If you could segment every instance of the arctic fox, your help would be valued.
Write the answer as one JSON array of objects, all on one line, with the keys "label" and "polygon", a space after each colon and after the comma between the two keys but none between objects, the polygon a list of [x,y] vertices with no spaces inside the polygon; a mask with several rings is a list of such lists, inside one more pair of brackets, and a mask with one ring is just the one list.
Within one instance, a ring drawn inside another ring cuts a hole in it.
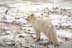
[{"label": "arctic fox", "polygon": [[30,23],[31,23],[33,27],[36,32],[36,40],[37,42],[40,38],[40,33],[42,32],[48,37],[49,41],[49,43],[53,43],[55,45],[59,44],[58,43],[58,38],[55,27],[53,25],[49,19],[45,19],[37,17],[33,14],[29,16],[25,19]]}]

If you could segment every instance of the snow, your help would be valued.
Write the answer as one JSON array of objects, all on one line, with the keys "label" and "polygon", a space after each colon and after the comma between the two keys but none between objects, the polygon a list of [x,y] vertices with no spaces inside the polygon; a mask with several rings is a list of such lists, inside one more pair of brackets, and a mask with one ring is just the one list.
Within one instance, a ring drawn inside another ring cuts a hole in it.
[{"label": "snow", "polygon": [[[19,48],[19,43],[22,43],[23,46],[28,46],[29,45],[30,46],[31,44],[33,44],[34,41],[32,37],[36,37],[35,32],[33,28],[29,23],[27,23],[27,21],[24,19],[27,18],[27,16],[29,16],[31,14],[34,13],[36,16],[41,16],[42,13],[45,13],[42,11],[47,8],[52,11],[54,7],[55,8],[55,7],[59,7],[58,11],[61,7],[58,6],[58,5],[55,4],[51,4],[51,3],[31,3],[31,2],[28,2],[28,3],[15,3],[15,4],[10,4],[10,6],[11,7],[5,17],[6,17],[6,20],[4,20],[5,22],[12,22],[15,21],[15,22],[18,22],[21,25],[21,27],[23,30],[22,34],[13,34],[10,36],[7,37],[7,36],[2,36],[6,38],[9,38],[10,37],[10,39],[12,39],[12,37],[14,37],[16,35],[16,38],[15,37],[16,41],[18,41],[18,42],[16,42],[17,43],[18,48]],[[69,25],[72,27],[72,19],[67,16],[63,16],[63,15],[54,15],[54,14],[51,14],[49,15],[50,18],[49,19],[51,19],[51,21],[53,23],[54,26],[58,25],[57,26],[60,26],[61,25],[61,26],[69,26]],[[70,30],[63,30],[63,29],[59,29],[59,30],[57,30],[57,33],[60,38],[67,38],[71,40],[72,39],[72,32],[71,32],[72,30],[70,31]],[[47,40],[44,39],[49,39],[44,35],[44,33],[41,33],[41,39],[45,40],[46,42]],[[2,9],[0,9],[0,10],[2,10],[2,12],[5,12],[5,10],[2,8]],[[19,38],[20,35],[22,35],[24,38]],[[3,19],[1,16],[0,20]],[[49,16],[46,13],[45,15]],[[19,18],[19,19],[16,19],[16,18]],[[27,40],[29,43],[27,43]],[[54,48],[50,46],[51,48]],[[45,10],[47,12],[47,10]],[[13,33],[12,31],[11,33]],[[42,16],[45,17],[45,16]],[[12,35],[14,35],[12,36]],[[31,37],[31,36],[33,36]],[[34,44],[34,45],[36,45]],[[56,6],[55,5],[56,5]],[[33,41],[33,42],[32,41]],[[38,47],[38,46],[37,46]]]},{"label": "snow", "polygon": [[57,30],[57,34],[61,37],[63,38],[67,38],[72,39],[72,33],[68,31],[62,30]]},{"label": "snow", "polygon": [[6,16],[6,18],[5,22],[13,22],[15,19],[15,17],[11,16]]}]

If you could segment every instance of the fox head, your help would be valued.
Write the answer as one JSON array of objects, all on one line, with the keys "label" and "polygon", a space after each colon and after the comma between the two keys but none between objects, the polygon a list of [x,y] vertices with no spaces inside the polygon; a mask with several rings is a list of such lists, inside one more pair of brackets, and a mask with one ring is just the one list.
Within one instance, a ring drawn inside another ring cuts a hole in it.
[{"label": "fox head", "polygon": [[34,14],[32,14],[25,19],[29,22],[34,22],[36,18]]}]

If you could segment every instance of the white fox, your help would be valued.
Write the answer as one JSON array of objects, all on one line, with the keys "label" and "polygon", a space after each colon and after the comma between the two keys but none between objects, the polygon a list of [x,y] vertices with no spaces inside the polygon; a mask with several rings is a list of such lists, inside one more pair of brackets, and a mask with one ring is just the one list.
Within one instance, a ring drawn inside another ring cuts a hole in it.
[{"label": "white fox", "polygon": [[55,27],[53,25],[49,19],[45,19],[37,17],[33,14],[29,16],[26,18],[27,21],[31,23],[34,28],[34,29],[36,32],[36,38],[37,36],[36,41],[40,39],[40,33],[42,32],[48,37],[49,41],[49,43],[53,43],[55,45],[59,44],[58,43],[58,38]]}]

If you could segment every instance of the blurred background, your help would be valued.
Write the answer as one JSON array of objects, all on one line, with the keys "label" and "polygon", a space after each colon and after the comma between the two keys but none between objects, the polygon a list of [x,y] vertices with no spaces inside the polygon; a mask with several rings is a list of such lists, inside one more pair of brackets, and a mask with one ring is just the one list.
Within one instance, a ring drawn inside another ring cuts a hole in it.
[{"label": "blurred background", "polygon": [[[72,0],[0,0],[0,48],[45,48],[46,43],[47,45],[48,39],[42,32],[41,35],[41,39],[40,41],[36,43],[34,42],[34,38],[36,38],[36,34],[35,31],[30,23],[27,23],[27,21],[25,19],[32,14],[36,14],[34,15],[37,16],[45,18],[49,18],[56,29],[58,36],[62,41],[63,39],[63,41],[58,48],[72,48]],[[52,45],[48,45],[49,48],[53,48],[55,47],[51,44]]]}]

